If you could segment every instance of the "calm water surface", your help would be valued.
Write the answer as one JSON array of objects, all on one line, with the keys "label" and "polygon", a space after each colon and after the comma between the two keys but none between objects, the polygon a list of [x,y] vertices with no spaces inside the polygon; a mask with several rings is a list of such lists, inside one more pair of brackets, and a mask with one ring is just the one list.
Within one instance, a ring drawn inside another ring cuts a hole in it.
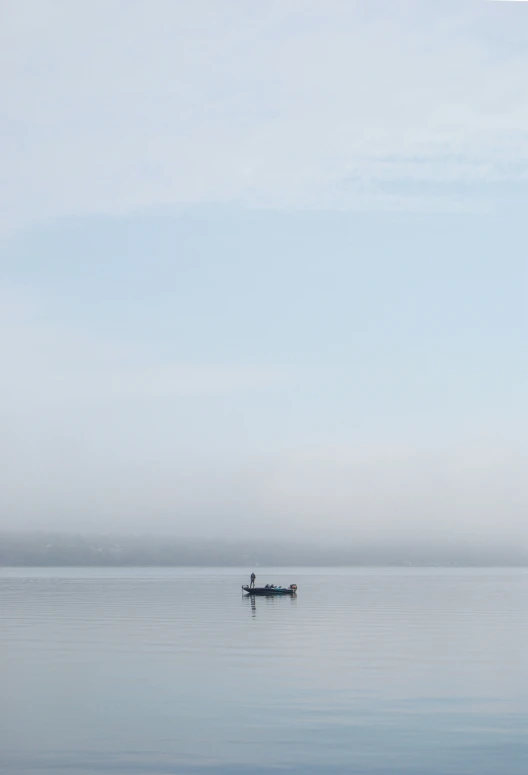
[{"label": "calm water surface", "polygon": [[0,665],[2,698],[0,702],[0,771],[5,775],[68,773],[72,775],[250,773],[398,775],[528,775],[528,572],[524,570],[346,569],[257,570],[257,581],[300,585],[297,598],[247,599],[240,592],[252,569],[123,569],[0,570]]}]

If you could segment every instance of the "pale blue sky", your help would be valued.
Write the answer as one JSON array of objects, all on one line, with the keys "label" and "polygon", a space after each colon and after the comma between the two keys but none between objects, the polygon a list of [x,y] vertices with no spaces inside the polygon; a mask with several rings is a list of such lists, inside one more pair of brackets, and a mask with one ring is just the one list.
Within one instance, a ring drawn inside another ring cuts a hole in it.
[{"label": "pale blue sky", "polygon": [[527,266],[524,215],[528,192],[527,8],[507,3],[428,4],[272,2],[263,7],[239,2],[19,2],[3,5],[5,175],[2,183],[1,302],[3,469],[0,510],[9,526],[169,530],[186,534],[245,535],[252,515],[309,535],[460,534],[526,537]]}]

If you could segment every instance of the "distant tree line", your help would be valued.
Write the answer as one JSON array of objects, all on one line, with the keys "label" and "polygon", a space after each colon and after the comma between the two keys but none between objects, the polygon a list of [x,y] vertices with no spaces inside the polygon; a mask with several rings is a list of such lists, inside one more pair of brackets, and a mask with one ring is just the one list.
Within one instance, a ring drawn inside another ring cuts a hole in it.
[{"label": "distant tree line", "polygon": [[121,566],[125,567],[186,566],[249,566],[427,566],[528,566],[528,553],[524,547],[501,546],[494,544],[437,544],[431,545],[416,543],[352,543],[339,547],[256,540],[252,542],[180,539],[176,537],[141,535],[130,536],[96,535],[82,535],[45,532],[2,532],[0,536],[0,566],[38,567],[85,566]]}]

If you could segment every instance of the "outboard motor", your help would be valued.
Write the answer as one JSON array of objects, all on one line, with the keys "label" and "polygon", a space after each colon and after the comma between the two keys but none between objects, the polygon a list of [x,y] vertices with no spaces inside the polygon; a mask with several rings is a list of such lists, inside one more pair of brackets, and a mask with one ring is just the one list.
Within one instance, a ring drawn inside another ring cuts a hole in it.
[{"label": "outboard motor", "polygon": [[295,591],[297,590],[297,585],[295,584],[291,584],[290,586],[290,590],[291,589]]}]

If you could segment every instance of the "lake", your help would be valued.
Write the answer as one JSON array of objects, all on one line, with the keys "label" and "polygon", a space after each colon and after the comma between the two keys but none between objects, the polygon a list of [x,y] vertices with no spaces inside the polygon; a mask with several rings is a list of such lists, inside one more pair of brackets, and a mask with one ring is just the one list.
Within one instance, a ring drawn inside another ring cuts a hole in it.
[{"label": "lake", "polygon": [[298,584],[298,597],[248,599],[240,592],[253,569],[0,569],[0,667],[2,694],[0,705],[0,769],[3,775],[112,775],[219,774],[360,775],[526,775],[528,768],[528,571],[515,569],[256,569],[257,583]]}]

